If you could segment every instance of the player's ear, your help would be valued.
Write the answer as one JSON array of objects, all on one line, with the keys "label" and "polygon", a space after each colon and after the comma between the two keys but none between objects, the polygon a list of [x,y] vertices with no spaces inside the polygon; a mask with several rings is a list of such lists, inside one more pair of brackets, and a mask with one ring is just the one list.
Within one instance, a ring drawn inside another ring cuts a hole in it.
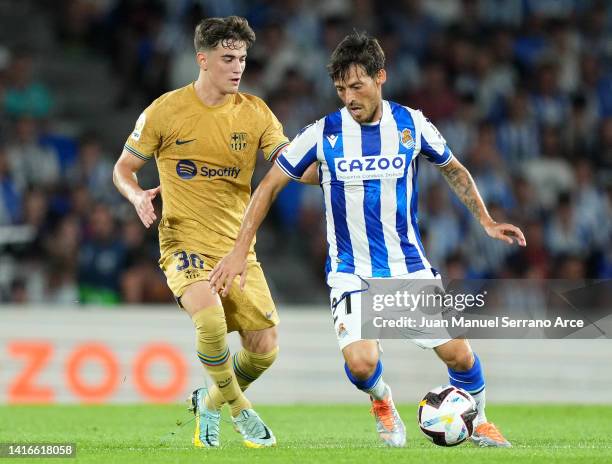
[{"label": "player's ear", "polygon": [[200,51],[196,53],[196,61],[200,69],[206,71],[208,66],[208,55],[206,52]]},{"label": "player's ear", "polygon": [[380,85],[384,84],[385,83],[387,78],[386,71],[385,69],[380,69],[377,74],[376,79],[376,83]]}]

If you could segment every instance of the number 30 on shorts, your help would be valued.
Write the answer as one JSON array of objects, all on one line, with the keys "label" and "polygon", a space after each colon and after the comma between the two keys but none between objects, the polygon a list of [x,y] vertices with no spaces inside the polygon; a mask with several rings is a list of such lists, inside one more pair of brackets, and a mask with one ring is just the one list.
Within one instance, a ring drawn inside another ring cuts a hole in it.
[{"label": "number 30 on shorts", "polygon": [[179,261],[176,267],[177,271],[182,271],[186,269],[190,266],[197,269],[204,269],[204,261],[201,257],[194,253],[189,254],[185,251],[181,251],[174,253],[174,257]]}]

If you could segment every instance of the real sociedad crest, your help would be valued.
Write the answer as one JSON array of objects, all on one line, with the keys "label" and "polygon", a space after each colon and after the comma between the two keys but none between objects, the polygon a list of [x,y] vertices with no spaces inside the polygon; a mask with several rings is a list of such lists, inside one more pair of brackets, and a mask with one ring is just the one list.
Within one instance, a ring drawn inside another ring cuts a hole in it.
[{"label": "real sociedad crest", "polygon": [[407,128],[404,128],[400,133],[399,131],[400,140],[401,144],[406,148],[408,149],[413,148],[415,144],[414,141],[411,130]]}]

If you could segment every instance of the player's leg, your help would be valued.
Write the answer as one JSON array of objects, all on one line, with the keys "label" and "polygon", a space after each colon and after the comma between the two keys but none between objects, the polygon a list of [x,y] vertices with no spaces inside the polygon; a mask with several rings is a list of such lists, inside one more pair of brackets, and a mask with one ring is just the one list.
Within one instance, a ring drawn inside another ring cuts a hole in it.
[{"label": "player's leg", "polygon": [[[267,370],[274,362],[278,354],[277,331],[276,326],[263,329],[250,331],[240,331],[243,348],[233,355],[233,366],[239,383],[243,391],[245,390]],[[233,420],[237,428],[247,440],[248,433],[256,437],[258,443],[264,446],[273,446],[277,443],[273,433],[258,416],[256,417],[246,417],[241,420]]]},{"label": "player's leg", "polygon": [[359,389],[363,391],[376,400],[382,400],[387,394],[387,386],[382,377],[383,366],[379,356],[378,343],[374,340],[357,340],[347,345],[341,350],[345,361],[344,369],[349,381]]},{"label": "player's leg", "polygon": [[243,348],[233,356],[233,361],[234,369],[236,373],[238,381],[242,389],[245,390],[267,370],[270,368],[276,359],[279,351],[277,327],[276,326],[258,330],[248,330],[240,331],[241,340]]},{"label": "player's leg", "polygon": [[391,390],[382,378],[383,366],[379,356],[379,348],[377,340],[365,340],[361,338],[361,299],[359,293],[363,282],[356,276],[347,274],[329,275],[328,282],[331,288],[330,296],[332,317],[339,346],[345,361],[344,369],[349,381],[359,389],[369,395],[372,405],[372,412],[376,420],[376,428],[380,438],[387,446],[400,447],[405,446],[406,438],[405,427],[393,403]]},{"label": "player's leg", "polygon": [[[227,401],[232,411],[232,416],[238,416],[242,411],[251,409],[251,404],[242,392],[233,371],[230,354],[226,339],[227,335],[227,328],[224,311],[218,296],[212,294],[208,281],[201,280],[193,283],[186,287],[180,299],[181,306],[191,318],[196,330],[196,340],[197,356],[218,389]],[[192,397],[192,404],[196,418],[196,429],[194,439],[194,445],[201,447],[219,446],[219,433],[220,411],[206,407],[204,401],[207,391],[204,387],[195,391]]]},{"label": "player's leg", "polygon": [[501,434],[494,424],[488,422],[485,413],[486,398],[485,381],[482,366],[479,358],[472,350],[468,340],[458,338],[447,342],[434,348],[435,352],[447,366],[450,384],[468,391],[474,398],[477,405],[478,415],[474,421],[475,428],[472,440],[477,444],[481,446],[507,447],[512,446]]},{"label": "player's leg", "polygon": [[356,387],[370,396],[372,406],[371,411],[376,420],[376,429],[382,441],[389,446],[396,447],[403,447],[406,442],[406,436],[405,427],[394,404],[390,387],[384,381],[382,375],[383,369],[382,362],[379,357],[379,351],[378,342],[374,340],[357,340],[341,348],[345,361],[345,372],[348,378]]},{"label": "player's leg", "polygon": [[[226,322],[219,298],[211,292],[209,285],[205,280],[206,275],[203,271],[206,262],[201,255],[177,248],[165,251],[160,259],[159,264],[167,279],[168,286],[176,297],[180,308],[186,312],[193,321],[196,331],[196,346],[198,357],[216,384],[219,380],[228,378],[224,371],[228,366],[228,362],[223,362],[226,357]],[[220,412],[206,407],[203,400],[207,393],[207,388],[199,388],[193,392],[190,403],[195,416],[195,431],[193,440],[195,447],[219,447],[219,434]],[[245,397],[236,402],[237,396],[229,394],[238,405]],[[236,380],[233,379],[234,387],[241,393]],[[226,388],[232,388],[231,381]],[[249,406],[247,401],[245,406]]]},{"label": "player's leg", "polygon": [[189,285],[184,291],[180,301],[182,306],[192,319],[196,330],[197,355],[206,370],[223,396],[230,406],[233,416],[237,416],[242,409],[249,409],[251,405],[242,392],[233,371],[229,349],[227,342],[227,326],[223,307],[218,296],[212,294],[209,282],[201,280]]},{"label": "player's leg", "polygon": [[[232,362],[235,374],[242,391],[244,391],[268,369],[273,364],[277,357],[279,351],[277,330],[276,326],[258,330],[247,330],[239,331],[243,348],[232,355]],[[225,401],[218,389],[211,389],[206,400],[207,404],[212,408],[219,409]]]},{"label": "player's leg", "polygon": [[[243,348],[234,354],[231,359],[233,369],[240,388],[244,391],[272,365],[278,355],[278,339],[276,326],[278,318],[267,284],[259,263],[253,262],[249,264],[247,281],[244,292],[236,285],[232,288],[228,296],[222,299],[229,331],[239,331]],[[276,440],[272,432],[252,409],[249,414],[233,420],[236,426],[245,438],[245,443],[249,446],[272,446],[276,444]],[[226,400],[217,387],[213,386],[206,398],[207,406],[214,409],[220,409]]]}]

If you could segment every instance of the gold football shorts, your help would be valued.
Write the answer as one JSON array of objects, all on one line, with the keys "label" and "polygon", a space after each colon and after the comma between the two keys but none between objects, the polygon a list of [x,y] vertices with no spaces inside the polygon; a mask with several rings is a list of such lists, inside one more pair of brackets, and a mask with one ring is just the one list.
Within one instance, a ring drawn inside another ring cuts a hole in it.
[{"label": "gold football shorts", "polygon": [[[228,332],[247,330],[259,330],[274,326],[279,323],[279,318],[260,264],[256,261],[249,261],[246,285],[244,291],[240,290],[239,283],[240,276],[236,278],[227,297],[221,297],[222,304],[225,312]],[[208,280],[208,275],[220,259],[207,256],[203,254],[189,250],[175,250],[162,253],[159,264],[166,277],[168,285],[180,306],[180,299],[188,285],[198,281]]]}]

